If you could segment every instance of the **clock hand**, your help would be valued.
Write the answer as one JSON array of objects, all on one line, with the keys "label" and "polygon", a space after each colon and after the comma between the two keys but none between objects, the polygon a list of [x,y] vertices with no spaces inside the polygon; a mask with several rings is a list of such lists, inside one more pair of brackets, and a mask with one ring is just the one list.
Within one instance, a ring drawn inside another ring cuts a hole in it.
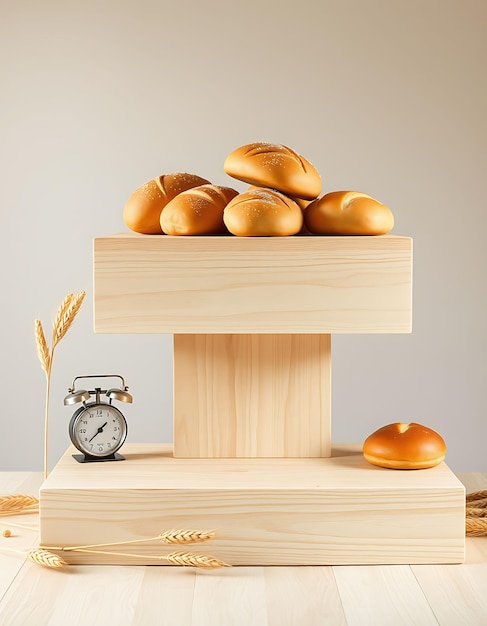
[{"label": "clock hand", "polygon": [[89,441],[90,443],[98,434],[102,433],[104,428],[107,424],[107,422],[105,422],[102,426],[97,429],[97,431]]}]

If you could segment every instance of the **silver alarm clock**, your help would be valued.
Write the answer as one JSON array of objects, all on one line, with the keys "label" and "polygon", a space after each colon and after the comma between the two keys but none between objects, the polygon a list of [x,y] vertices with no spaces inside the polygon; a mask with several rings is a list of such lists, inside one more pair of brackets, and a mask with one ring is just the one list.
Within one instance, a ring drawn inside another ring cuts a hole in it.
[{"label": "silver alarm clock", "polygon": [[[81,402],[82,406],[78,408],[72,416],[69,423],[69,435],[72,443],[82,454],[72,456],[79,462],[113,461],[124,460],[124,457],[117,452],[125,441],[127,434],[127,423],[125,417],[119,409],[111,404],[113,400],[128,403],[133,401],[123,378],[118,375],[100,375],[96,376],[79,376],[74,379],[68,394],[64,399],[64,405],[73,405]],[[82,379],[100,379],[102,378],[117,378],[121,380],[121,386],[108,389],[95,386],[92,390],[76,389],[76,381]],[[101,400],[102,395],[107,397],[109,401]],[[87,402],[93,397],[93,401]]]}]

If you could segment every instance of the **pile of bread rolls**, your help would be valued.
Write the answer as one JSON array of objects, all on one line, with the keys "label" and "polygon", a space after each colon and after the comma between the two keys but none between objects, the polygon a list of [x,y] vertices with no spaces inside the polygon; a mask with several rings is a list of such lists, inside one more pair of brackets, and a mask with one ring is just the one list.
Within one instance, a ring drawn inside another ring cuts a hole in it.
[{"label": "pile of bread rolls", "polygon": [[322,184],[320,174],[309,161],[290,148],[276,144],[257,142],[240,147],[230,153],[224,161],[224,171],[230,176],[251,185],[246,192],[240,193],[233,188],[215,185],[197,175],[185,173],[176,173],[159,176],[139,188],[131,195],[124,208],[124,222],[132,230],[142,234],[191,235],[230,234],[240,236],[284,236],[300,234],[339,235],[384,235],[394,227],[394,217],[389,208],[364,193],[352,191],[332,191],[321,196]]}]

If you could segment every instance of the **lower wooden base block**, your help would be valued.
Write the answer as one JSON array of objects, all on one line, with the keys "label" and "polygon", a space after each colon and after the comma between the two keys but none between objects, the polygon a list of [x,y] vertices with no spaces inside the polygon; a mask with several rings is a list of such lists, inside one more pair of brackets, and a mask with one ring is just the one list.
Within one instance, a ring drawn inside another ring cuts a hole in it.
[{"label": "lower wooden base block", "polygon": [[[465,533],[465,489],[444,463],[427,470],[399,471],[375,467],[365,462],[358,445],[334,445],[331,458],[271,459],[178,459],[173,457],[172,446],[164,444],[128,444],[123,447],[124,462],[79,464],[72,457],[73,449],[68,450],[42,486],[40,491],[41,545],[60,548],[141,540],[137,543],[99,548],[108,554],[54,550],[70,563],[91,564],[165,564],[157,557],[180,549],[151,539],[169,529],[216,530],[216,538],[206,543],[182,546],[181,550],[212,555],[232,565],[398,564],[459,563],[464,559]],[[126,553],[118,557],[114,552]]]}]

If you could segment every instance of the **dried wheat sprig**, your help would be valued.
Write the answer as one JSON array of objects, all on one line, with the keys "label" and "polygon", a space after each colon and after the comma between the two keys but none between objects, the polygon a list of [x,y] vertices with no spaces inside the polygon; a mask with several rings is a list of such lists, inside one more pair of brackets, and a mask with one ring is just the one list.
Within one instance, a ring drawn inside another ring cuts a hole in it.
[{"label": "dried wheat sprig", "polygon": [[215,537],[215,530],[207,531],[199,531],[178,529],[180,530],[170,530],[163,533],[157,537],[160,540],[165,543],[172,544],[185,544],[209,541]]},{"label": "dried wheat sprig", "polygon": [[42,566],[50,568],[58,568],[66,566],[67,564],[62,558],[57,555],[52,553],[47,550],[42,548],[30,550],[27,554],[27,558],[33,562]]},{"label": "dried wheat sprig", "polygon": [[35,334],[37,350],[38,355],[42,368],[47,376],[49,375],[50,365],[50,355],[43,329],[42,324],[40,320],[35,320]]},{"label": "dried wheat sprig", "polygon": [[132,553],[127,553],[115,551],[107,551],[79,548],[75,551],[84,553],[126,557],[159,560],[165,560],[174,565],[190,566],[208,569],[212,568],[229,567],[229,565],[209,555],[186,553],[188,552],[175,552],[168,555],[144,555]]},{"label": "dried wheat sprig", "polygon": [[55,346],[60,342],[67,332],[72,324],[83,302],[86,293],[83,291],[76,295],[70,294],[71,299],[67,300],[69,296],[64,301],[59,310],[54,323],[53,331],[52,350],[54,351]]},{"label": "dried wheat sprig", "polygon": [[39,565],[50,568],[58,568],[68,565],[61,557],[42,548],[33,549],[27,552],[11,548],[6,548],[2,546],[0,551],[18,555],[26,558]]},{"label": "dried wheat sprig", "polygon": [[52,366],[55,348],[68,331],[74,320],[82,304],[86,293],[83,291],[76,295],[70,293],[65,297],[58,310],[53,323],[52,345],[50,353],[45,337],[41,322],[35,319],[35,333],[37,349],[41,365],[46,374],[45,416],[44,429],[44,477],[46,478],[48,474],[48,448],[49,422],[48,417],[49,411],[50,389]]},{"label": "dried wheat sprig", "polygon": [[80,552],[95,555],[120,556],[120,557],[151,560],[165,560],[174,565],[190,566],[207,569],[212,568],[229,567],[231,566],[209,555],[199,554],[194,554],[186,552],[174,552],[168,555],[152,555],[93,549],[86,547],[76,547],[70,548],[55,546],[42,546],[42,549],[47,551],[51,550]]},{"label": "dried wheat sprig", "polygon": [[229,567],[229,565],[210,555],[194,554],[186,552],[175,552],[166,556],[167,561],[174,565],[191,566],[199,568],[214,568]]},{"label": "dried wheat sprig", "polygon": [[39,504],[39,500],[33,496],[21,494],[13,494],[15,495],[1,496],[0,499],[0,512],[7,511],[12,515],[14,511],[16,512],[34,508],[38,508]]},{"label": "dried wheat sprig", "polygon": [[183,544],[201,542],[211,540],[215,535],[215,531],[175,530],[169,530],[159,535],[147,538],[122,541],[105,543],[90,544],[75,546],[50,546],[50,549],[66,551],[77,551],[87,549],[145,543],[153,541],[162,541],[171,544]]}]

